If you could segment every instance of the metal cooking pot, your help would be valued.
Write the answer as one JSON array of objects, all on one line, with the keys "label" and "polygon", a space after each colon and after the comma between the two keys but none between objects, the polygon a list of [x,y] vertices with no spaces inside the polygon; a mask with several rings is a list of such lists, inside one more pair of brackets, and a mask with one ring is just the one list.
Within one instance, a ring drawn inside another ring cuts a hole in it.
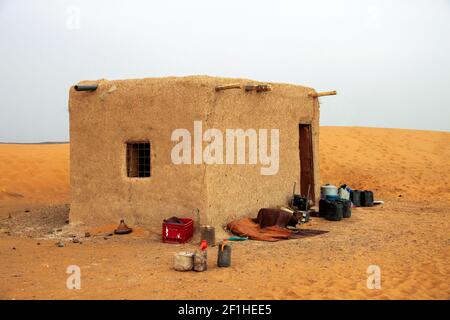
[{"label": "metal cooking pot", "polygon": [[330,184],[326,184],[326,185],[321,186],[321,199],[326,199],[328,195],[329,197],[330,198],[338,197],[338,188],[335,186]]}]

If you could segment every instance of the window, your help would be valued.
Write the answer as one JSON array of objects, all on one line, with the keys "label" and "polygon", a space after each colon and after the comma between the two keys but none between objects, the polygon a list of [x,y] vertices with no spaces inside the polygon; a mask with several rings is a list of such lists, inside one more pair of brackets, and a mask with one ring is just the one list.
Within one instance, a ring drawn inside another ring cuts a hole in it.
[{"label": "window", "polygon": [[130,177],[140,177],[138,178],[150,177],[150,142],[127,142],[127,176]]}]

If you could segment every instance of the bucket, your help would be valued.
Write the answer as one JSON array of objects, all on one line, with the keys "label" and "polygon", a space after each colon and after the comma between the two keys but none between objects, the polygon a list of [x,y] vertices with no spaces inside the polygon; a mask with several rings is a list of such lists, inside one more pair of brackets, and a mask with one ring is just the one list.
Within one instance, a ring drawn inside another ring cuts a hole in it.
[{"label": "bucket", "polygon": [[200,227],[201,231],[201,237],[200,241],[205,239],[208,245],[209,246],[215,246],[215,228],[211,226],[208,225],[204,225]]},{"label": "bucket", "polygon": [[371,191],[365,190],[361,192],[361,206],[364,207],[369,207],[373,206],[373,192]]},{"label": "bucket", "polygon": [[351,205],[352,205],[350,200],[347,200],[343,199],[339,201],[343,204],[343,218],[350,218],[351,216]]},{"label": "bucket", "polygon": [[329,208],[329,203],[330,201],[324,199],[320,199],[319,202],[319,217],[320,217],[324,218],[327,214],[328,206]]},{"label": "bucket", "polygon": [[231,245],[230,245],[223,242],[219,244],[218,249],[218,253],[217,266],[220,267],[230,267],[231,263]]},{"label": "bucket", "polygon": [[196,252],[193,258],[193,270],[199,272],[205,271],[207,268],[207,252],[208,251],[204,250],[200,252]]},{"label": "bucket", "polygon": [[338,190],[336,186],[328,184],[321,186],[321,199],[327,199],[327,196],[338,196]]},{"label": "bucket", "polygon": [[351,194],[350,195],[350,199],[352,202],[354,206],[361,206],[361,195],[362,191],[360,190],[352,190]]},{"label": "bucket", "polygon": [[343,216],[343,203],[339,201],[329,201],[327,205],[328,205],[328,209],[326,210],[326,214],[325,219],[327,220],[334,221],[338,221],[342,220]]},{"label": "bucket", "polygon": [[193,269],[194,262],[193,261],[194,253],[192,252],[179,252],[175,254],[174,258],[174,262],[173,266],[175,270],[180,271],[188,271]]}]

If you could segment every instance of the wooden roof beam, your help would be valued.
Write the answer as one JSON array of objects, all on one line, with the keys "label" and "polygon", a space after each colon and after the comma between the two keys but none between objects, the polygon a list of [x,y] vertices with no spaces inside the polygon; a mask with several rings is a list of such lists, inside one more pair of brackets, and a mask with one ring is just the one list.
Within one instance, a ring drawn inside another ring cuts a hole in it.
[{"label": "wooden roof beam", "polygon": [[332,95],[336,95],[338,93],[335,91],[327,91],[323,92],[311,92],[307,95],[310,97],[316,98],[319,97]]}]

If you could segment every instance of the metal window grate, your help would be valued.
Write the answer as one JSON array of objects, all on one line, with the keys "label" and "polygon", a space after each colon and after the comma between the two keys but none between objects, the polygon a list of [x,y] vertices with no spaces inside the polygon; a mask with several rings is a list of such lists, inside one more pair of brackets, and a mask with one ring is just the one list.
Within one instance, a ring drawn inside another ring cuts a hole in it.
[{"label": "metal window grate", "polygon": [[150,142],[127,142],[127,177],[137,177],[141,178],[146,177],[150,177],[151,170],[150,153]]}]

